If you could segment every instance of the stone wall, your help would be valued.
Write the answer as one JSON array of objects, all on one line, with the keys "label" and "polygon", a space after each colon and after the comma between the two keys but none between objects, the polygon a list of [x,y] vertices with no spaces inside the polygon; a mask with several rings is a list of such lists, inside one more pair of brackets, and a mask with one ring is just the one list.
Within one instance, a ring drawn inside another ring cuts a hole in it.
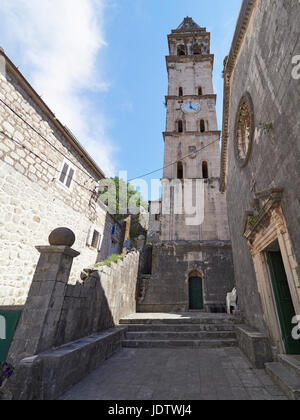
[{"label": "stone wall", "polygon": [[151,201],[153,202],[149,202],[149,226],[147,234],[147,241],[154,243],[155,243],[159,242],[160,238],[161,222],[160,224],[161,218],[161,202],[159,201]]},{"label": "stone wall", "polygon": [[136,294],[139,266],[139,252],[134,252],[127,255],[124,260],[113,264],[110,268],[105,266],[92,272],[84,285],[79,284],[75,285],[68,285],[66,289],[60,321],[57,330],[57,334],[54,345],[58,346],[78,339],[96,332],[102,331],[118,325],[120,319],[128,315],[136,312]]},{"label": "stone wall", "polygon": [[[292,77],[293,66],[292,58],[300,53],[300,36],[299,32],[300,6],[297,0],[286,1],[258,0],[255,7],[235,65],[231,82],[228,151],[227,186],[227,198],[229,221],[233,250],[235,271],[240,305],[248,323],[261,330],[265,330],[265,326],[252,258],[246,239],[242,237],[243,219],[246,211],[251,211],[255,192],[263,191],[273,187],[284,189],[282,207],[298,267],[298,279],[300,275],[299,269],[300,259],[300,187],[298,181],[300,177],[300,148],[299,135],[300,129],[299,106],[300,82]],[[252,152],[247,166],[241,169],[236,161],[234,153],[234,132],[236,113],[240,99],[247,92],[251,95],[254,106],[255,132]],[[269,132],[259,129],[259,123],[272,123],[273,127]]]},{"label": "stone wall", "polygon": [[[59,226],[70,227],[76,234],[75,247],[80,250],[81,254],[74,264],[70,281],[74,282],[78,279],[82,267],[94,264],[97,260],[106,258],[112,251],[112,225],[117,224],[114,252],[122,250],[123,234],[122,227],[108,214],[105,206],[98,202],[93,192],[102,175],[87,155],[72,143],[66,132],[61,131],[50,115],[51,111],[41,101],[20,74],[13,70],[13,66],[0,52],[2,65],[0,75],[0,245],[0,305],[19,305],[25,302],[39,254],[34,249],[35,245],[46,243],[48,236],[53,229]],[[76,172],[70,189],[65,188],[59,181],[64,159],[73,164]],[[101,243],[95,247],[87,246],[87,240],[92,228],[101,234]]]},{"label": "stone wall", "polygon": [[[51,399],[56,398],[94,369],[103,361],[121,348],[124,328],[117,328],[120,319],[135,312],[136,308],[136,292],[140,261],[140,252],[129,253],[123,260],[108,267],[104,266],[89,272],[89,277],[84,284],[70,285],[68,282],[73,260],[79,256],[78,252],[66,245],[56,246],[53,241],[51,246],[41,246],[37,248],[41,255],[33,278],[28,297],[9,351],[8,361],[15,366],[16,372],[9,382],[7,392],[13,399]],[[64,233],[64,243],[69,243],[67,229],[60,229],[60,239]],[[65,375],[60,371],[65,368]]]},{"label": "stone wall", "polygon": [[[219,178],[211,178],[203,180],[203,189],[203,197],[197,196],[193,193],[194,204],[197,199],[197,206],[203,205],[204,215],[203,222],[197,224],[192,220],[196,220],[196,214],[191,217],[185,207],[188,200],[183,200],[183,214],[176,214],[175,209],[175,197],[174,188],[171,188],[171,197],[170,214],[162,214],[160,218],[160,240],[168,242],[172,240],[176,241],[180,240],[193,241],[226,241],[230,240],[229,229],[227,219],[226,197],[219,192]],[[194,180],[193,192],[197,188]],[[204,203],[200,202],[204,198]],[[184,187],[183,189],[183,198],[184,196]],[[188,210],[192,209],[187,206]],[[199,216],[203,216],[200,212]]]},{"label": "stone wall", "polygon": [[189,277],[192,272],[197,271],[201,276],[203,281],[204,309],[209,312],[215,308],[221,309],[225,308],[226,294],[232,290],[234,286],[234,277],[231,246],[230,242],[213,241],[209,242],[179,242],[155,244],[153,248],[152,276],[142,276],[144,281],[141,282],[142,290],[139,295],[139,299],[138,312],[154,312],[185,311],[189,311]]}]

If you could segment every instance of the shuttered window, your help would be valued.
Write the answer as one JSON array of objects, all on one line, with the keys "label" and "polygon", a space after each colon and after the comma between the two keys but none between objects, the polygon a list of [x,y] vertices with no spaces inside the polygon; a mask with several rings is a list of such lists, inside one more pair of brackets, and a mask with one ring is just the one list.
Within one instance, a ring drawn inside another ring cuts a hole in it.
[{"label": "shuttered window", "polygon": [[100,237],[100,235],[98,231],[94,230],[91,246],[94,248],[98,248],[99,241]]},{"label": "shuttered window", "polygon": [[69,168],[67,164],[65,163],[64,163],[62,171],[60,177],[60,179],[59,179],[61,183],[64,183],[67,176],[68,170]]},{"label": "shuttered window", "polygon": [[64,185],[66,188],[70,189],[74,178],[75,173],[75,169],[72,167],[70,163],[65,161],[63,164],[61,172],[59,179],[60,183]]}]

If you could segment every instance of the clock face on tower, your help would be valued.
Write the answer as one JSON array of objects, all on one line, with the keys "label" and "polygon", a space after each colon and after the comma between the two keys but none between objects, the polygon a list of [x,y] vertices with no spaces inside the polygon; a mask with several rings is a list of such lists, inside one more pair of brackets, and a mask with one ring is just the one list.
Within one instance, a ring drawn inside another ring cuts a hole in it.
[{"label": "clock face on tower", "polygon": [[188,102],[190,103],[183,105],[183,111],[187,113],[195,113],[199,111],[200,109],[200,107],[196,104],[192,102]]}]

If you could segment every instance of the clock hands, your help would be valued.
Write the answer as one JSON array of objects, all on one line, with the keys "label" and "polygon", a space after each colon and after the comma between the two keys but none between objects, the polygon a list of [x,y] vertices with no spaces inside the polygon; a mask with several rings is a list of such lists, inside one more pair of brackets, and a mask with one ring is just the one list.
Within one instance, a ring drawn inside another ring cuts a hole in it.
[{"label": "clock hands", "polygon": [[197,110],[197,107],[194,107],[191,101],[189,104],[190,105],[190,109],[193,110]]},{"label": "clock hands", "polygon": [[199,109],[200,108],[191,101],[187,104],[186,104],[184,108],[186,112],[197,112]]}]

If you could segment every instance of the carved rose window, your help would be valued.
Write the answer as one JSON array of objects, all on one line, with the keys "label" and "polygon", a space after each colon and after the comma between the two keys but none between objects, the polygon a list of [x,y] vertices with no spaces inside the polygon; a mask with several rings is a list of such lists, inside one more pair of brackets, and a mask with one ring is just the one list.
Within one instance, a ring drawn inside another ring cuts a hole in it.
[{"label": "carved rose window", "polygon": [[235,132],[235,154],[238,161],[241,167],[245,167],[249,160],[251,153],[254,131],[254,118],[253,105],[252,101],[251,96],[247,93],[240,101],[236,117]]}]

